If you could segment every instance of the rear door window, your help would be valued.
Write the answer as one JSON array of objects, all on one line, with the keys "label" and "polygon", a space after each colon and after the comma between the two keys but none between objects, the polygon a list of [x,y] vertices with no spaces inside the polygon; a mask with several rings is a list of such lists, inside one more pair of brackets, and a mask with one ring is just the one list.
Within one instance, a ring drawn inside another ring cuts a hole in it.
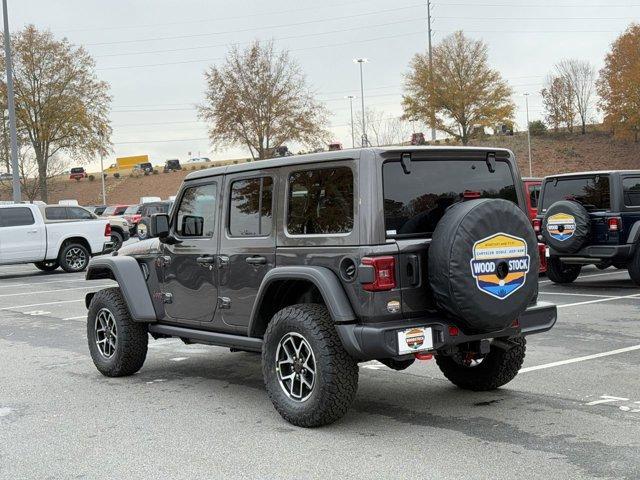
[{"label": "rear door window", "polygon": [[610,209],[610,184],[608,175],[599,175],[588,177],[563,177],[553,178],[546,180],[544,190],[544,196],[542,200],[542,211],[545,211],[554,203],[561,200],[568,200],[578,202],[588,211],[606,211]]},{"label": "rear door window", "polygon": [[47,220],[68,220],[69,216],[67,211],[67,207],[59,206],[53,207],[45,207],[45,215]]},{"label": "rear door window", "polygon": [[293,235],[316,235],[343,234],[351,232],[354,222],[354,186],[353,173],[349,167],[336,167],[294,172],[289,177],[287,220],[287,232]]},{"label": "rear door window", "polygon": [[88,211],[82,208],[78,207],[67,207],[68,214],[68,218],[72,219],[76,219],[89,220],[94,218],[92,214]]},{"label": "rear door window", "polygon": [[640,177],[627,177],[623,179],[623,186],[624,202],[625,206],[631,206],[635,207],[640,206]]},{"label": "rear door window", "polygon": [[517,195],[512,172],[508,163],[503,161],[495,161],[495,172],[490,172],[486,160],[416,160],[411,162],[411,173],[405,174],[400,161],[388,161],[383,164],[384,213],[387,237],[430,236],[448,208],[455,203],[476,198],[501,198],[517,204]]},{"label": "rear door window", "polygon": [[231,192],[229,218],[229,232],[231,236],[268,236],[272,230],[272,197],[273,181],[271,177],[263,177],[234,181],[231,186]]},{"label": "rear door window", "polygon": [[0,227],[10,227],[32,225],[36,222],[30,209],[25,207],[13,207],[11,208],[4,208],[0,209]]}]

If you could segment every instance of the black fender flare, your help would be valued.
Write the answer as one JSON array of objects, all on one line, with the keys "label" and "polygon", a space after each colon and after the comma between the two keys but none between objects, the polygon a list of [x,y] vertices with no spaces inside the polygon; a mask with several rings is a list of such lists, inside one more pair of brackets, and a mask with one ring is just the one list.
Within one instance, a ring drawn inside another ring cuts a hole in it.
[{"label": "black fender flare", "polygon": [[339,323],[354,322],[356,318],[354,311],[340,282],[336,275],[329,268],[318,266],[284,266],[271,269],[264,277],[257,294],[251,314],[248,331],[249,336],[253,336],[255,327],[258,320],[259,310],[268,288],[273,282],[281,280],[304,280],[313,284],[317,287],[334,322]]},{"label": "black fender flare", "polygon": [[640,221],[636,221],[631,227],[628,238],[627,239],[627,244],[632,244],[633,246],[633,250],[634,250],[640,239]]},{"label": "black fender flare", "polygon": [[[135,258],[127,256],[102,256],[91,259],[87,269],[86,279],[90,280],[110,278],[117,282],[133,319],[138,322],[157,322],[156,314],[147,285],[139,265]],[[88,293],[85,298],[85,303],[88,308],[94,293]]]}]

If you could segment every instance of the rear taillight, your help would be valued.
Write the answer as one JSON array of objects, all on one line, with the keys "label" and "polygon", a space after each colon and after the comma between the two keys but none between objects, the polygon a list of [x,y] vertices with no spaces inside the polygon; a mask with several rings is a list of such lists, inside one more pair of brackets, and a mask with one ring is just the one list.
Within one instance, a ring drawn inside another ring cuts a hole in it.
[{"label": "rear taillight", "polygon": [[365,283],[363,285],[364,290],[371,291],[384,291],[393,289],[396,287],[395,276],[395,258],[391,256],[383,256],[379,257],[366,257],[362,259],[362,265],[373,267],[373,282]]},{"label": "rear taillight", "polygon": [[618,217],[610,217],[612,218],[608,218],[608,230],[611,231],[620,231],[621,229],[621,219]]},{"label": "rear taillight", "polygon": [[107,223],[105,226],[104,236],[107,237],[111,237],[112,230],[111,227],[110,223]]},{"label": "rear taillight", "polygon": [[538,219],[533,219],[532,221],[532,225],[535,233],[540,233],[541,231],[541,221]]}]

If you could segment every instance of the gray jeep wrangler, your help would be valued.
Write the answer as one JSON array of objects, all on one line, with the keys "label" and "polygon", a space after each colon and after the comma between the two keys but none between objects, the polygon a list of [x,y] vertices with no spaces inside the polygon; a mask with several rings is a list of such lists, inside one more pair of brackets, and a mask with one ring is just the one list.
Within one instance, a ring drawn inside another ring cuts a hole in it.
[{"label": "gray jeep wrangler", "polygon": [[343,416],[356,396],[359,362],[377,360],[398,371],[433,355],[444,376],[461,388],[479,391],[498,388],[515,378],[524,360],[526,335],[550,330],[556,321],[556,306],[537,301],[538,252],[536,236],[524,210],[524,194],[513,153],[502,149],[421,147],[417,146],[336,151],[213,168],[188,174],[170,214],[155,214],[150,221],[150,239],[122,248],[113,255],[91,259],[86,279],[114,279],[119,285],[86,296],[88,346],[97,369],[106,376],[129,376],[143,367],[149,338],[177,337],[188,344],[197,343],[261,353],[265,388],[277,411],[290,423],[306,427],[325,425]]}]

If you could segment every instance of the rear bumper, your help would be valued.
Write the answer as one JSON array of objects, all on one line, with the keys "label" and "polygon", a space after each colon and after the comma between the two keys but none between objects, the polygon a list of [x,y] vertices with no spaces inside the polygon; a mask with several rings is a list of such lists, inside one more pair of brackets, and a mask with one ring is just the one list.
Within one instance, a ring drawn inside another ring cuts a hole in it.
[{"label": "rear bumper", "polygon": [[550,255],[559,257],[564,260],[567,259],[566,263],[577,263],[582,264],[599,263],[600,260],[607,259],[628,259],[633,253],[633,244],[624,244],[622,245],[594,245],[588,246],[574,253],[570,254],[559,252],[551,248]]},{"label": "rear bumper", "polygon": [[539,302],[529,308],[519,317],[519,327],[510,327],[503,330],[474,335],[466,335],[460,330],[458,335],[452,337],[449,333],[449,327],[454,325],[444,317],[437,318],[433,317],[372,324],[336,324],[336,329],[344,347],[351,356],[361,361],[398,357],[398,332],[413,327],[431,327],[433,334],[433,351],[468,342],[486,339],[521,336],[544,332],[550,330],[556,322],[557,316],[556,305],[545,302]]}]

